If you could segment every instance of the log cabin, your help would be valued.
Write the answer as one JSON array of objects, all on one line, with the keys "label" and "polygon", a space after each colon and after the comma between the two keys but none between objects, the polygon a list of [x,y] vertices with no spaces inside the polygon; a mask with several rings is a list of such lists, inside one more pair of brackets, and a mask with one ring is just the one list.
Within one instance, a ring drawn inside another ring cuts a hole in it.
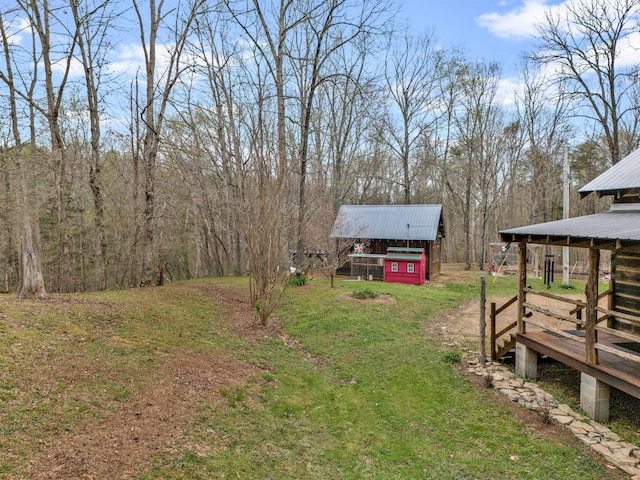
[{"label": "log cabin", "polygon": [[[582,199],[588,195],[610,196],[613,202],[607,212],[509,229],[499,232],[503,241],[519,245],[517,312],[515,324],[516,373],[526,378],[536,379],[539,355],[546,355],[581,372],[580,406],[592,418],[601,422],[608,421],[610,386],[640,399],[640,150],[636,150],[579,190]],[[535,291],[527,286],[527,244],[535,244],[574,247],[588,250],[588,276],[583,300],[575,300],[541,291]],[[599,293],[600,259],[603,250],[611,251],[611,271],[608,289]],[[565,301],[571,309],[565,314],[550,311],[531,301],[533,297]],[[532,312],[541,313],[553,321],[545,322],[530,320]],[[492,335],[493,343],[499,335]]]}]

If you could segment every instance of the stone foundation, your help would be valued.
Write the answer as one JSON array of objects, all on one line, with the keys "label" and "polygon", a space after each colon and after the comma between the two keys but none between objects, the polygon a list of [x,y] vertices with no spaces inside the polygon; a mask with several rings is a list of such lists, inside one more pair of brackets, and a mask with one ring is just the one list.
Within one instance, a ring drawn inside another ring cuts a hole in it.
[{"label": "stone foundation", "polygon": [[610,386],[585,373],[581,373],[580,400],[580,406],[588,416],[599,422],[607,422],[609,419],[609,408]]},{"label": "stone foundation", "polygon": [[537,364],[538,356],[537,352],[520,343],[516,343],[516,359],[515,366],[516,374],[524,378],[535,380],[537,379]]}]

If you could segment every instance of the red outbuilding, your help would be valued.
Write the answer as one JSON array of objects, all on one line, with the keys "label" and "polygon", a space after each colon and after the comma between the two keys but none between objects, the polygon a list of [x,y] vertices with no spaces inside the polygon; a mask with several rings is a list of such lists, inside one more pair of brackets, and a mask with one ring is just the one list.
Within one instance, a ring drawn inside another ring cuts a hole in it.
[{"label": "red outbuilding", "polygon": [[420,248],[389,247],[384,258],[384,281],[388,282],[409,284],[422,285],[426,278],[426,255],[424,249]]},{"label": "red outbuilding", "polygon": [[392,273],[390,278],[399,277],[400,272],[391,272],[391,264],[386,267],[385,257],[390,253],[400,253],[389,249],[400,248],[407,255],[425,255],[424,264],[413,260],[413,267],[398,263],[398,269],[413,268],[416,274],[420,263],[424,267],[422,281],[408,282],[419,284],[437,277],[440,273],[442,241],[445,232],[441,204],[414,204],[412,205],[342,205],[330,236],[338,241],[347,241],[357,245],[362,241],[366,248],[364,252],[355,249],[348,259],[338,270],[338,274],[369,280],[384,280],[388,273]]}]

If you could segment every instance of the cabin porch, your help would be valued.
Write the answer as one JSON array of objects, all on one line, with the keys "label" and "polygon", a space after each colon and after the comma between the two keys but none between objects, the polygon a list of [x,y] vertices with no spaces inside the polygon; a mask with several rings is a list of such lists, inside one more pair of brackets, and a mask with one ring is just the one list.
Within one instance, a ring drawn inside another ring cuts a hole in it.
[{"label": "cabin porch", "polygon": [[[613,202],[607,212],[570,218],[568,208],[564,209],[564,219],[500,231],[502,242],[518,242],[520,249],[518,260],[519,283],[517,300],[516,373],[535,379],[538,353],[542,353],[558,359],[581,372],[581,407],[596,421],[608,420],[609,387],[614,386],[640,399],[640,349],[636,348],[640,341],[640,148],[631,153],[579,190],[581,198],[591,194],[601,197],[611,195]],[[578,302],[569,314],[556,314],[543,307],[532,304],[527,297],[534,293],[526,286],[526,245],[530,243],[549,246],[563,246],[568,257],[570,246],[588,250],[588,278],[585,290],[585,300]],[[598,293],[600,250],[611,251],[611,272],[605,306],[600,303],[603,296]],[[529,319],[531,312],[537,312],[563,324],[560,328],[533,322]],[[567,329],[567,322],[575,324]],[[529,328],[530,324],[541,332]],[[569,204],[567,195],[565,205]]]},{"label": "cabin porch", "polygon": [[[577,335],[575,339],[561,336],[548,331],[540,330],[517,335],[518,348],[516,354],[516,362],[528,371],[527,377],[535,380],[537,367],[537,354],[545,355],[582,373],[582,383],[590,381],[585,376],[589,377],[597,382],[601,382],[596,392],[587,392],[588,386],[581,385],[581,404],[583,408],[591,417],[604,422],[608,416],[608,386],[613,387],[635,397],[640,399],[640,378],[637,373],[640,368],[639,362],[606,351],[600,352],[597,365],[585,362],[585,346],[580,340],[584,338]],[[598,342],[609,349],[628,355],[637,355],[637,352],[621,345],[626,343],[616,336],[603,333],[598,337]],[[589,412],[588,403],[593,403],[593,412]],[[580,331],[568,331],[569,334],[584,333]],[[639,343],[634,344],[640,348]],[[534,351],[536,355],[530,355]]]},{"label": "cabin porch", "polygon": [[[516,373],[526,378],[537,379],[538,355],[545,355],[581,372],[580,404],[588,415],[598,421],[607,422],[609,415],[609,388],[613,387],[630,395],[640,399],[640,335],[637,330],[640,325],[640,314],[627,308],[624,312],[617,305],[616,277],[619,287],[626,281],[614,275],[609,290],[598,294],[599,262],[599,249],[590,249],[590,269],[584,298],[577,299],[532,289],[526,285],[526,249],[522,247],[519,262],[519,294],[507,304],[517,303],[517,320],[496,333],[496,315],[505,309],[492,307],[492,358],[498,358],[505,349],[500,350],[496,343],[499,337],[508,338],[516,348]],[[638,258],[638,253],[617,254],[617,270],[621,270],[623,262],[626,275],[633,268],[628,260]],[[556,304],[555,309],[549,308],[549,304]],[[559,309],[558,304],[566,306]]]}]

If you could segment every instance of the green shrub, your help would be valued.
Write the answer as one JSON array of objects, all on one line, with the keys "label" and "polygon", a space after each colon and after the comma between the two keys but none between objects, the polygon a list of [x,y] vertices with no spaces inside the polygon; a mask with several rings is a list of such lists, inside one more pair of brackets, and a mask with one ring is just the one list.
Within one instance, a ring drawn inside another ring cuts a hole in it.
[{"label": "green shrub", "polygon": [[456,364],[461,362],[461,354],[458,352],[452,351],[448,351],[443,354],[442,358],[445,363],[447,363]]},{"label": "green shrub", "polygon": [[308,280],[308,278],[304,275],[300,274],[296,274],[296,275],[289,277],[285,280],[286,285],[289,286],[302,286],[306,284]]},{"label": "green shrub", "polygon": [[377,297],[378,295],[369,288],[368,288],[361,290],[352,292],[352,297],[358,299],[364,300],[365,299],[372,299]]}]

